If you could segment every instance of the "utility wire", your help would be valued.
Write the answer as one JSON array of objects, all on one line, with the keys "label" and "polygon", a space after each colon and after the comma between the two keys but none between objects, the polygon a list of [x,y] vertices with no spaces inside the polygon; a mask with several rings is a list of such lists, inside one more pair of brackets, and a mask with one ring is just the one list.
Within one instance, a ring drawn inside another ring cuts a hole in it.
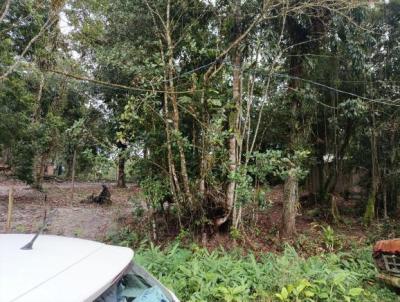
[{"label": "utility wire", "polygon": [[[71,78],[80,81],[84,81],[93,83],[99,85],[114,88],[126,90],[145,92],[156,93],[162,93],[185,94],[204,91],[204,89],[191,90],[181,91],[172,91],[152,89],[137,87],[130,86],[103,81],[90,78],[57,70],[48,70],[48,72],[54,73],[62,76]],[[335,88],[325,84],[308,79],[303,78],[287,74],[277,73],[272,73],[273,76],[281,78],[289,78],[299,80],[306,83],[312,84],[316,86],[322,87],[332,91],[351,96],[368,101],[369,102],[378,103],[384,105],[399,107],[398,99],[392,101],[387,99],[374,99],[359,95],[355,93],[350,92]],[[178,75],[171,80],[176,79],[182,77],[187,74],[200,70],[218,62],[218,60],[214,61],[206,64],[195,68],[182,74]],[[233,64],[225,62],[228,65],[233,66]],[[331,107],[331,106],[324,104],[326,106]],[[322,104],[324,103],[318,102],[316,102]]]},{"label": "utility wire", "polygon": [[394,100],[392,104],[384,101],[390,101],[386,99],[373,99],[366,97],[350,92],[335,88],[315,81],[302,78],[285,74],[277,73],[273,73],[275,76],[283,78],[289,78],[298,80],[318,86],[323,87],[332,91],[338,92],[339,93],[348,95],[361,99],[365,100],[369,102],[380,103],[380,104],[393,106],[400,107],[400,104],[393,103],[398,100]]}]

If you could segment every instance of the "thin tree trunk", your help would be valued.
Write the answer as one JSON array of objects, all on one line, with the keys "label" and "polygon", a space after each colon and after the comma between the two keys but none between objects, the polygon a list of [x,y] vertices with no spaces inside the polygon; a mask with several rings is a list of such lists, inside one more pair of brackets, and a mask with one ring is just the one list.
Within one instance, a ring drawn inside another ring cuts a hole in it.
[{"label": "thin tree trunk", "polygon": [[382,189],[383,193],[383,211],[384,211],[383,215],[385,220],[388,218],[387,203],[387,186],[385,185],[384,184]]},{"label": "thin tree trunk", "polygon": [[2,11],[0,17],[0,23],[3,22],[4,19],[8,12],[11,0],[6,0],[3,5],[2,7]]},{"label": "thin tree trunk", "polygon": [[74,149],[72,164],[72,172],[71,181],[72,185],[71,192],[71,200],[73,203],[74,199],[75,182],[75,174],[76,158],[76,149]]},{"label": "thin tree trunk", "polygon": [[299,197],[298,188],[298,180],[295,176],[289,175],[285,182],[284,189],[284,199],[282,221],[282,232],[284,236],[291,237],[296,231],[295,220],[296,222],[297,206]]},{"label": "thin tree trunk", "polygon": [[[163,113],[167,143],[167,151],[168,171],[170,187],[173,198],[177,205],[179,225],[182,227],[181,220],[180,204],[181,202],[181,190],[179,181],[177,175],[174,161],[173,156],[172,147],[171,132],[169,120],[170,120],[169,111],[169,104],[168,100],[169,96],[168,92],[169,88],[168,85],[170,81],[168,81],[168,74],[169,76],[168,68],[164,68],[164,80],[165,82],[164,87],[165,93],[164,91]],[[159,18],[163,25],[163,29],[165,29],[165,22],[161,18],[160,14],[151,8],[150,4],[145,0],[146,5],[151,13],[153,20],[154,26],[157,26],[156,16]],[[165,54],[163,49],[162,36],[158,34],[158,39],[160,50],[160,54],[163,62],[166,62]]]},{"label": "thin tree trunk", "polygon": [[66,160],[66,169],[65,178],[67,179],[71,179],[72,173],[73,156],[73,152],[72,154],[72,158],[70,153],[69,155],[68,153],[68,156]]},{"label": "thin tree trunk", "polygon": [[48,154],[46,153],[44,153],[37,156],[36,155],[34,174],[35,172],[34,179],[34,187],[40,190],[42,189],[42,187],[44,176],[46,164],[48,156]]},{"label": "thin tree trunk", "polygon": [[[40,190],[42,189],[43,173],[42,174],[43,166],[43,158],[44,154],[40,154],[40,153],[36,151],[35,153],[36,153],[33,160],[33,181],[34,179],[33,187]],[[44,85],[45,83],[45,79],[43,73],[41,73],[40,78],[38,92],[36,100],[36,107],[33,114],[32,120],[32,124],[40,123],[42,111],[41,109],[42,109],[41,103]]]},{"label": "thin tree trunk", "polygon": [[379,173],[377,152],[377,137],[375,119],[374,108],[371,104],[372,112],[372,120],[371,143],[371,163],[372,167],[371,180],[371,189],[370,194],[368,198],[366,208],[364,214],[364,221],[367,225],[371,223],[375,217],[375,211],[376,199],[378,191],[379,183]]},{"label": "thin tree trunk", "polygon": [[[207,156],[208,152],[207,135],[208,135],[207,130],[204,126],[202,130],[201,141],[201,148],[200,169],[199,191],[201,198],[204,198],[205,194],[206,187],[205,180],[207,168]],[[203,124],[204,124],[208,125],[207,110],[205,97],[205,93],[206,81],[205,81],[204,85],[204,89],[202,92],[201,101],[202,107],[203,105],[202,120]]]},{"label": "thin tree trunk", "polygon": [[6,231],[10,231],[11,230],[12,218],[13,209],[14,197],[14,188],[11,186],[9,189],[9,196],[8,207],[8,211],[6,225]]},{"label": "thin tree trunk", "polygon": [[126,188],[125,173],[125,159],[123,155],[119,155],[118,162],[118,169],[117,186],[119,188]]},{"label": "thin tree trunk", "polygon": [[171,35],[172,33],[171,27],[170,12],[170,1],[168,1],[167,8],[166,32],[166,36],[168,51],[167,53],[168,65],[167,67],[168,71],[169,95],[171,99],[172,107],[172,117],[174,129],[178,136],[176,139],[179,154],[180,162],[181,174],[185,195],[190,204],[192,204],[193,198],[190,190],[186,159],[183,146],[180,129],[180,122],[179,111],[177,101],[177,97],[175,91],[175,87],[173,79],[174,75],[174,71],[173,56],[174,48]]},{"label": "thin tree trunk", "polygon": [[117,187],[120,188],[126,188],[125,170],[126,156],[125,151],[126,153],[127,145],[122,143],[118,143],[119,150],[118,161],[118,168],[117,183]]},{"label": "thin tree trunk", "polygon": [[[169,178],[170,186],[174,201],[176,202],[177,208],[178,220],[180,228],[182,228],[181,215],[181,207],[180,209],[182,195],[179,181],[177,176],[176,169],[173,157],[172,147],[169,118],[168,97],[168,93],[164,93],[164,100],[163,109],[165,125],[166,136],[167,142],[167,154]],[[168,91],[168,87],[165,83],[165,90]],[[161,54],[163,58],[163,53],[161,50]]]},{"label": "thin tree trunk", "polygon": [[[297,205],[299,201],[299,193],[298,195],[299,188],[298,179],[291,167],[288,177],[285,179],[284,188],[284,196],[282,218],[282,232],[284,236],[290,237],[297,231],[295,226]],[[297,119],[299,102],[295,94],[290,95],[291,100],[290,107],[291,114],[290,127],[290,137],[289,146],[291,151],[295,151],[298,146],[301,142],[301,134],[298,129],[299,128]],[[300,77],[302,73],[301,61],[296,57],[292,57],[290,66],[291,68],[291,74],[297,77]],[[296,92],[299,86],[298,80],[294,79],[289,83],[290,90]]]},{"label": "thin tree trunk", "polygon": [[[235,205],[235,196],[236,182],[233,177],[237,169],[238,161],[237,163],[238,155],[237,153],[238,149],[237,135],[239,135],[238,130],[238,123],[241,100],[241,65],[242,61],[241,52],[239,48],[240,45],[233,48],[233,85],[232,89],[233,95],[233,103],[234,107],[230,113],[229,118],[229,126],[230,134],[228,142],[228,147],[229,163],[228,167],[229,177],[226,190],[225,205],[225,215],[214,222],[215,226],[219,226],[226,222],[230,216]],[[240,19],[240,1],[236,1],[235,15],[236,15],[235,19],[237,30],[237,35],[240,35],[239,25]],[[237,219],[235,210],[235,213],[233,221]]]},{"label": "thin tree trunk", "polygon": [[331,194],[331,214],[334,221],[336,223],[340,222],[341,219],[339,211],[337,204],[337,200],[335,195],[333,194]]}]

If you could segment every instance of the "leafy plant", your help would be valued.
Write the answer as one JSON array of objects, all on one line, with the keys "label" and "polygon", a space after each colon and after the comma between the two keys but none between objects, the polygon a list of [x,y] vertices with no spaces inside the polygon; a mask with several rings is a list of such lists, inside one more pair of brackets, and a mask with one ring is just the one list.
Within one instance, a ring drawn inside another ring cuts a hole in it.
[{"label": "leafy plant", "polygon": [[396,301],[397,295],[374,281],[376,272],[372,260],[369,248],[356,250],[351,253],[329,253],[304,259],[300,257],[292,247],[287,246],[281,256],[270,253],[261,255],[257,258],[251,253],[246,256],[239,250],[226,251],[222,249],[210,252],[198,247],[190,249],[182,248],[177,244],[164,250],[152,246],[148,249],[139,250],[136,255],[136,260],[145,266],[184,301],[208,301],[219,302],[226,301],[333,301]]},{"label": "leafy plant", "polygon": [[332,252],[334,249],[338,241],[337,237],[334,231],[331,226],[328,225],[327,227],[321,226],[322,229],[323,239],[325,245],[328,250],[328,251]]}]

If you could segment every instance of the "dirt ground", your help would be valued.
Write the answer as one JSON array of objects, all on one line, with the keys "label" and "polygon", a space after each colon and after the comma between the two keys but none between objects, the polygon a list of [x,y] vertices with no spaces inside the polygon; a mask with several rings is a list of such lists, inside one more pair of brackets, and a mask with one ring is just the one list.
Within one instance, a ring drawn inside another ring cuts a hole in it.
[{"label": "dirt ground", "polygon": [[[14,191],[14,205],[12,219],[12,229],[7,232],[22,233],[32,233],[36,232],[43,222],[43,218],[46,207],[48,214],[48,225],[46,233],[51,234],[98,240],[102,241],[109,235],[116,231],[118,227],[118,222],[131,214],[134,204],[130,201],[137,191],[137,187],[130,185],[125,189],[116,188],[114,184],[106,183],[111,193],[112,205],[106,206],[80,203],[80,201],[93,193],[97,195],[100,193],[102,183],[75,183],[74,200],[71,199],[71,183],[67,182],[48,182],[44,184],[44,193],[34,190],[24,183],[12,180],[0,180],[0,233],[6,232],[6,226],[9,188],[12,187]],[[47,195],[47,200],[44,204],[45,194]]]},{"label": "dirt ground", "polygon": [[[79,182],[75,184],[74,200],[71,199],[71,182],[45,182],[44,187],[44,193],[34,190],[22,182],[0,179],[0,233],[6,232],[6,224],[8,203],[8,193],[11,186],[14,191],[14,205],[11,230],[7,232],[20,233],[34,233],[39,229],[43,222],[44,211],[47,209],[49,223],[45,233],[103,241],[107,241],[123,227],[127,225],[137,234],[147,232],[140,218],[132,214],[139,203],[138,186],[130,185],[124,189],[116,188],[114,183],[106,183],[111,193],[112,205],[105,206],[79,202],[92,194],[98,195],[102,188],[102,183]],[[212,249],[222,246],[228,249],[234,247],[238,243],[255,251],[265,252],[270,251],[279,251],[283,247],[279,233],[281,223],[283,192],[282,186],[275,186],[267,195],[267,208],[253,211],[251,207],[243,210],[243,223],[246,227],[241,228],[241,235],[238,240],[231,240],[229,233],[211,235],[205,244],[207,248]],[[297,234],[290,243],[297,244],[309,254],[320,253],[320,241],[324,239],[321,225],[326,225],[329,221],[309,215],[307,208],[301,208],[296,220]],[[345,246],[357,242],[362,243],[366,238],[366,231],[360,223],[354,222],[350,223],[335,225],[335,233],[345,239]],[[179,229],[170,226],[164,230],[165,219],[160,215],[157,244],[166,245],[179,234]],[[47,195],[47,203],[43,203],[45,194]],[[199,236],[199,243],[204,244]]]}]

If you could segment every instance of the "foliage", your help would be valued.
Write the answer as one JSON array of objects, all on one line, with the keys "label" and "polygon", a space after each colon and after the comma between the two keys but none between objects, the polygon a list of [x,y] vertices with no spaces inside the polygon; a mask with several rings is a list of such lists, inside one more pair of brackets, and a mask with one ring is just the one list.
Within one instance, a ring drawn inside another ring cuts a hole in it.
[{"label": "foliage", "polygon": [[295,150],[293,154],[286,154],[280,150],[268,150],[265,152],[255,152],[252,157],[254,160],[254,164],[251,168],[251,171],[258,176],[259,179],[263,180],[267,179],[269,175],[273,175],[285,179],[290,175],[295,177],[298,179],[303,179],[308,175],[308,171],[304,165],[308,158],[309,158],[310,152],[309,150]]},{"label": "foliage", "polygon": [[33,184],[33,157],[34,155],[32,146],[26,142],[19,141],[16,145],[15,150],[14,148],[15,155],[12,160],[12,164],[15,168],[15,174],[17,178],[24,181],[29,184]]},{"label": "foliage", "polygon": [[[43,27],[54,12],[54,1],[38,1],[13,1],[8,10],[1,14],[0,35],[0,152],[19,179],[34,183],[41,182],[45,165],[56,165],[68,180],[71,176],[75,157],[77,177],[101,179],[117,175],[119,185],[124,187],[126,165],[131,165],[132,179],[141,184],[146,199],[155,207],[164,198],[175,199],[178,218],[183,228],[204,227],[204,222],[239,225],[242,221],[241,207],[250,202],[261,207],[265,206],[265,195],[260,188],[272,183],[290,182],[293,192],[301,192],[298,186],[307,185],[309,193],[325,204],[343,180],[352,177],[356,168],[366,172],[359,184],[363,192],[373,191],[370,198],[358,197],[357,207],[365,210],[365,219],[368,224],[385,208],[388,215],[394,215],[398,209],[400,121],[397,112],[400,49],[399,2],[341,1],[319,0],[263,2],[258,0],[239,1],[165,0],[148,1],[132,0],[72,0],[63,6],[58,18],[47,27]],[[284,219],[294,229],[295,211],[283,211]],[[286,194],[284,198],[297,204],[298,194]],[[347,182],[342,197],[353,188]]]},{"label": "foliage", "polygon": [[211,252],[193,245],[191,249],[182,248],[177,244],[165,250],[161,250],[155,246],[137,251],[135,259],[146,267],[165,284],[169,287],[184,301],[396,301],[396,294],[376,283],[375,278],[376,271],[371,257],[370,248],[359,249],[349,253],[334,254],[330,253],[304,259],[299,256],[292,247],[287,246],[282,255],[266,254],[256,256],[250,253],[243,257],[240,250],[227,252],[222,249]]},{"label": "foliage", "polygon": [[152,178],[149,177],[142,180],[140,183],[142,190],[144,196],[147,201],[152,207],[157,208],[163,200],[165,196],[169,195],[169,187],[165,180],[161,180]]}]

